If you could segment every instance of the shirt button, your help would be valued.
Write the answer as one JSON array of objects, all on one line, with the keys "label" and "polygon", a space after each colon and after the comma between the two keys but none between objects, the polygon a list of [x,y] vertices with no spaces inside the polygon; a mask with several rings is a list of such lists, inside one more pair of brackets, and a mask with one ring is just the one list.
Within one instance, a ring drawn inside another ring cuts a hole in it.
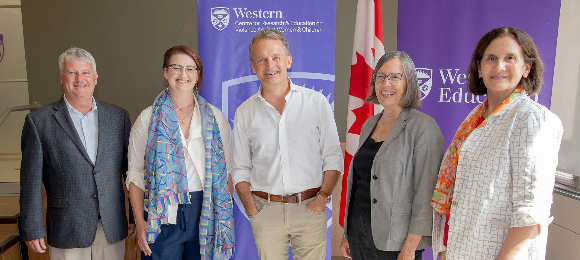
[{"label": "shirt button", "polygon": [[98,198],[97,197],[97,195],[95,194],[91,197],[94,199]]},{"label": "shirt button", "polygon": [[376,204],[378,202],[376,201],[378,200],[374,199],[372,200],[373,204]]},{"label": "shirt button", "polygon": [[377,180],[379,178],[375,175],[372,176],[373,180]]},{"label": "shirt button", "polygon": [[99,171],[95,170],[93,172],[94,175],[98,174],[98,172]]},{"label": "shirt button", "polygon": [[283,160],[284,163],[286,163],[286,160]]},{"label": "shirt button", "polygon": [[457,205],[457,201],[453,201],[452,204],[454,206],[456,206]]}]

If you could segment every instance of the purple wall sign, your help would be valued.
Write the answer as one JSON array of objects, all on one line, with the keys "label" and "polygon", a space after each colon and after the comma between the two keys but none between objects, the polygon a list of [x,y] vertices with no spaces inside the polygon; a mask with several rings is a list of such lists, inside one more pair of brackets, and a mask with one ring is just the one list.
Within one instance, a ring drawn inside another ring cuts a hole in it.
[{"label": "purple wall sign", "polygon": [[[522,0],[505,1],[501,0],[473,1],[439,1],[407,0],[398,2],[398,50],[408,52],[417,67],[419,83],[421,87],[423,108],[421,110],[430,115],[438,122],[448,146],[461,122],[476,105],[485,100],[485,96],[477,97],[467,92],[466,73],[474,49],[479,39],[487,32],[495,28],[506,26],[516,27],[525,31],[534,39],[545,65],[544,84],[539,95],[532,97],[545,106],[550,107],[558,28],[560,5],[560,1]],[[431,247],[423,253],[423,259],[432,260]]]},{"label": "purple wall sign", "polygon": [[[262,28],[276,28],[285,34],[289,42],[291,54],[293,58],[292,67],[287,74],[295,84],[319,91],[325,95],[333,107],[334,93],[336,13],[336,1],[313,1],[305,0],[283,1],[257,0],[224,0],[204,1],[198,0],[198,27],[199,51],[204,67],[204,84],[201,94],[211,103],[221,109],[232,125],[236,108],[245,100],[258,91],[260,83],[251,70],[248,46],[253,36]],[[250,224],[239,198],[234,194],[236,205],[234,209],[236,240],[236,247],[233,259],[249,260],[258,258]],[[327,207],[328,219],[328,236],[327,259],[330,259],[330,223],[331,211]]]},{"label": "purple wall sign", "polygon": [[418,69],[418,74],[424,98],[422,111],[430,115],[438,122],[448,146],[458,127],[467,115],[476,105],[485,100],[485,96],[475,97],[467,91],[466,78],[467,69],[477,42],[484,34],[492,29],[505,26],[515,27],[523,30],[531,36],[538,48],[545,65],[544,84],[539,95],[532,97],[545,106],[550,107],[555,59],[560,7],[560,1],[524,0],[505,1],[501,0],[473,1],[436,1],[407,0],[398,2],[398,50],[408,52]]}]

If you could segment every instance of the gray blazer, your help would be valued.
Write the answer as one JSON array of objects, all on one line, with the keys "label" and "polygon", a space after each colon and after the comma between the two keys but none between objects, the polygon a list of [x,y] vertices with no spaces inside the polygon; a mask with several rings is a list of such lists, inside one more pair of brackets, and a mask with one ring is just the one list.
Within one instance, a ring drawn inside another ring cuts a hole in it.
[{"label": "gray blazer", "polygon": [[[417,110],[404,108],[398,117],[396,122],[376,154],[371,171],[372,176],[370,188],[372,233],[375,245],[381,251],[400,251],[404,243],[408,233],[416,234],[423,236],[416,250],[424,249],[431,246],[432,216],[432,209],[430,205],[444,151],[444,139],[439,127],[433,118]],[[368,119],[362,127],[358,149],[371,134],[382,114],[381,113]],[[347,232],[348,219],[353,182],[352,162],[348,176],[348,180],[345,219],[345,238],[348,239]]]},{"label": "gray blazer", "polygon": [[[67,110],[65,102],[62,97],[59,101],[44,106],[26,116],[22,134],[21,147],[22,151],[20,204],[22,220],[21,236],[24,241],[47,237],[48,244],[57,248],[80,248],[89,247],[94,241],[98,220],[100,215],[106,239],[110,243],[118,242],[127,236],[128,225],[125,210],[125,198],[122,180],[127,170],[127,150],[131,124],[126,110],[104,102],[96,101],[98,112],[98,147],[95,164],[92,163],[81,141]],[[44,182],[47,197],[46,232],[43,223],[42,196],[42,186]]]}]

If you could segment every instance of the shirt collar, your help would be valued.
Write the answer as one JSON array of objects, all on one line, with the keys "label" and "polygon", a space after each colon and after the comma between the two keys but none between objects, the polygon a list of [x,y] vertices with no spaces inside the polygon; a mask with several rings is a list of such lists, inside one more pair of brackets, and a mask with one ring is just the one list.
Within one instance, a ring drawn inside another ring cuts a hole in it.
[{"label": "shirt collar", "polygon": [[[290,78],[287,78],[289,83],[290,83],[290,92],[296,92],[300,90],[300,88],[296,85],[294,84]],[[260,85],[259,89],[256,95],[255,96],[256,98],[263,99],[263,96],[261,95],[262,91],[262,86]]]},{"label": "shirt collar", "polygon": [[[68,111],[76,111],[80,113],[78,110],[71,106],[66,97],[66,95],[63,95],[64,100]],[[94,111],[98,111],[96,102],[93,96],[92,98],[92,107],[90,111],[88,112],[90,113]]]}]

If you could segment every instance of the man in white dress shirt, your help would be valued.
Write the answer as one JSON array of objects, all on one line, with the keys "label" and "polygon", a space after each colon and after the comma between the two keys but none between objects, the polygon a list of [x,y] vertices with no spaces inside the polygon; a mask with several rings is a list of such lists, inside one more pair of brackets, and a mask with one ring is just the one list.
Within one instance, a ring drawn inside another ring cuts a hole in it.
[{"label": "man in white dress shirt", "polygon": [[235,114],[234,127],[234,157],[233,180],[251,223],[258,252],[261,259],[288,259],[288,246],[291,244],[294,259],[325,259],[327,226],[326,207],[330,195],[343,169],[343,158],[333,113],[327,100],[321,93],[293,84],[287,76],[287,72],[292,63],[288,43],[284,35],[275,29],[264,29],[256,34],[249,46],[251,66],[261,83],[259,91],[239,106]]}]

